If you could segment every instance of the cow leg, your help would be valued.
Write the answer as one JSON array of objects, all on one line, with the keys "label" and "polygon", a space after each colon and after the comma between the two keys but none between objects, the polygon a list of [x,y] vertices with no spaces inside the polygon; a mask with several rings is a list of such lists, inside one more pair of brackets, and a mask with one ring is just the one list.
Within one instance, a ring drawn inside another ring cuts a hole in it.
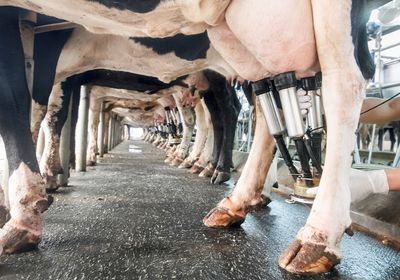
[{"label": "cow leg", "polygon": [[68,115],[68,106],[70,102],[71,93],[70,86],[65,83],[63,85],[59,84],[54,85],[51,95],[50,94],[48,109],[45,118],[42,123],[43,131],[45,135],[45,147],[39,164],[41,173],[42,175],[48,191],[54,191],[58,189],[57,182],[57,175],[64,173],[61,167],[59,150],[60,144],[60,137],[62,129]]},{"label": "cow leg", "polygon": [[226,94],[216,94],[215,96],[221,112],[224,128],[222,144],[216,169],[210,181],[214,184],[220,184],[224,182],[229,180],[231,176],[231,168],[233,167],[232,156],[237,121],[241,107],[241,105],[238,99],[235,91],[232,86],[227,89]]},{"label": "cow leg", "polygon": [[350,200],[349,179],[355,135],[363,98],[363,90],[365,82],[354,58],[354,48],[351,35],[351,12],[352,4],[350,0],[335,2],[327,0],[312,0],[313,19],[319,58],[323,75],[322,93],[327,123],[327,144],[325,168],[320,183],[320,187],[306,224],[298,233],[295,240],[286,250],[279,259],[279,265],[290,272],[302,274],[313,274],[327,272],[340,261],[340,243],[343,233],[351,225],[350,212]]},{"label": "cow leg", "polygon": [[91,96],[90,105],[89,109],[88,134],[88,145],[86,165],[88,166],[92,166],[96,165],[96,159],[98,152],[98,143],[97,141],[98,129],[100,118],[100,113],[101,101],[97,100],[96,100],[94,96]]},{"label": "cow leg", "polygon": [[190,145],[193,133],[195,120],[195,117],[193,108],[189,107],[186,108],[182,107],[181,110],[183,118],[183,136],[180,144],[177,149],[175,153],[176,156],[172,163],[172,165],[176,166],[180,165],[187,156],[189,152]]},{"label": "cow leg", "polygon": [[[71,122],[70,155],[70,165],[71,169],[75,170],[76,160],[75,149],[76,143],[75,145],[75,140],[76,128],[78,119],[78,115],[80,99],[80,84],[75,82],[76,81],[71,81],[72,93],[72,99],[71,118]],[[110,115],[108,112],[106,116],[107,118],[107,123],[108,123]],[[106,130],[107,140],[108,140],[108,129]],[[106,145],[104,146],[107,146],[108,141],[106,141]],[[108,128],[108,124],[107,127]]]},{"label": "cow leg", "polygon": [[29,115],[31,100],[26,81],[24,55],[20,35],[18,16],[18,9],[0,6],[0,133],[4,141],[10,173],[9,182],[10,219],[0,231],[0,245],[4,253],[10,253],[30,249],[40,242],[42,234],[42,217],[41,212],[45,210],[48,205],[43,183],[37,162],[30,128]]},{"label": "cow leg", "polygon": [[32,137],[34,145],[35,145],[36,147],[39,136],[39,134],[41,123],[45,117],[47,111],[47,107],[46,105],[42,105],[38,103],[33,100],[31,111],[31,123],[30,121]]},{"label": "cow leg", "polygon": [[180,144],[175,152],[175,158],[170,164],[174,166],[179,166],[188,155],[191,141],[194,129],[195,119],[194,111],[192,107],[183,107],[180,98],[174,93],[173,97],[180,113],[183,119],[182,121],[183,127],[183,136]]},{"label": "cow leg", "polygon": [[212,152],[214,140],[214,131],[212,125],[211,116],[208,109],[203,97],[201,101],[204,110],[205,116],[205,120],[207,127],[207,134],[205,143],[200,155],[199,159],[197,160],[191,169],[191,173],[196,174],[200,173],[205,167],[212,157]]},{"label": "cow leg", "polygon": [[218,204],[216,208],[212,209],[209,213],[203,220],[204,224],[209,227],[218,228],[226,228],[243,223],[247,213],[253,206],[266,204],[270,199],[261,195],[264,187],[266,176],[274,156],[275,146],[274,138],[269,134],[265,119],[260,108],[259,102],[256,100],[256,124],[254,138],[249,155],[240,177],[232,193],[228,198],[224,199]]},{"label": "cow leg", "polygon": [[386,129],[382,128],[378,130],[378,147],[379,151],[382,151],[383,149],[383,140],[385,132],[385,130]]},{"label": "cow leg", "polygon": [[213,131],[214,139],[212,153],[212,158],[211,160],[204,169],[199,175],[201,177],[211,177],[213,174],[218,163],[219,157],[221,150],[223,139],[223,135],[224,129],[223,125],[221,121],[222,117],[218,104],[215,98],[215,94],[219,94],[209,91],[204,95],[204,99],[207,107],[210,113]]},{"label": "cow leg", "polygon": [[194,165],[195,161],[199,158],[202,150],[206,141],[207,133],[207,125],[205,119],[205,113],[203,108],[203,104],[200,102],[198,102],[195,107],[196,127],[197,127],[196,136],[192,151],[189,155],[179,167],[180,168],[190,168]]}]

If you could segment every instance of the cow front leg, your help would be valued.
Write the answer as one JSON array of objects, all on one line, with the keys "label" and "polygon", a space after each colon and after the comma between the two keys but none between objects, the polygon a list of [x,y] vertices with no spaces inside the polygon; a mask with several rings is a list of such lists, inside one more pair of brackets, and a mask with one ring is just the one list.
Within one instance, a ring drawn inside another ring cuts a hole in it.
[{"label": "cow front leg", "polygon": [[40,160],[40,170],[48,191],[54,191],[58,189],[57,180],[57,175],[63,172],[60,161],[59,149],[60,147],[60,135],[68,114],[68,107],[70,100],[71,92],[68,84],[64,83],[63,85],[59,84],[54,85],[49,100],[48,109],[45,118],[42,123],[42,127],[45,137],[45,144],[42,156]]},{"label": "cow front leg", "polygon": [[97,161],[98,149],[98,144],[97,140],[98,136],[98,129],[100,118],[100,112],[101,102],[97,100],[96,100],[95,96],[91,96],[89,111],[89,119],[88,124],[89,122],[88,133],[88,143],[87,156],[86,165],[89,166],[95,166]]},{"label": "cow front leg", "polygon": [[254,139],[250,152],[242,173],[231,195],[227,198],[222,200],[203,220],[204,224],[209,227],[218,228],[226,228],[243,222],[248,211],[255,206],[264,205],[270,201],[270,197],[264,197],[261,195],[263,190],[267,174],[274,156],[275,146],[273,137],[269,133],[265,119],[262,114],[258,100],[256,106],[256,123]]},{"label": "cow front leg", "polygon": [[318,192],[306,224],[298,233],[295,240],[286,250],[279,259],[280,266],[288,271],[300,274],[313,274],[327,272],[336,264],[340,262],[341,257],[340,248],[340,243],[343,233],[351,225],[350,212],[350,201],[349,178],[355,134],[360,112],[365,82],[354,58],[354,47],[352,43],[350,14],[352,5],[350,0],[334,2],[327,0],[313,0],[312,4],[318,53],[323,75],[322,91],[327,123],[327,145],[325,165]]},{"label": "cow front leg", "polygon": [[0,7],[0,134],[4,141],[10,174],[8,188],[9,186],[10,219],[0,231],[0,250],[6,253],[11,253],[30,249],[38,244],[42,235],[42,217],[41,212],[47,208],[48,204],[42,180],[39,171],[30,129],[29,114],[31,101],[26,81],[24,54],[20,37],[18,14],[18,9],[6,7]]}]

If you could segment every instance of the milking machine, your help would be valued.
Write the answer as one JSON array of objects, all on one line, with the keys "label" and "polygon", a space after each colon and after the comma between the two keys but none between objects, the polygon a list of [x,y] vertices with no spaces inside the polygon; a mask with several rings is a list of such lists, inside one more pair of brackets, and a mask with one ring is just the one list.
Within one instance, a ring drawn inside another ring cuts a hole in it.
[{"label": "milking machine", "polygon": [[269,131],[274,137],[278,148],[285,163],[288,167],[290,172],[295,180],[300,174],[297,169],[294,165],[291,157],[285,143],[284,138],[284,134],[285,130],[278,107],[275,100],[273,90],[273,85],[269,79],[265,79],[253,83],[253,90],[257,97],[259,101],[266,120]]},{"label": "milking machine", "polygon": [[[305,78],[298,82],[293,71],[275,76],[272,80],[266,79],[253,83],[253,90],[257,96],[261,105],[270,133],[274,136],[277,146],[291,174],[295,181],[293,200],[307,203],[311,203],[315,195],[309,194],[306,190],[319,184],[319,179],[322,173],[321,160],[321,145],[323,132],[322,106],[320,89],[321,83],[321,76]],[[297,91],[299,87],[303,88],[307,93],[310,98],[311,106],[305,118],[303,116],[300,108]],[[293,161],[286,146],[284,139],[285,131],[295,145],[301,168],[300,173],[294,165]],[[280,102],[286,126],[283,125],[283,121],[277,105],[279,100]],[[310,160],[312,164],[312,170],[310,166]]]}]

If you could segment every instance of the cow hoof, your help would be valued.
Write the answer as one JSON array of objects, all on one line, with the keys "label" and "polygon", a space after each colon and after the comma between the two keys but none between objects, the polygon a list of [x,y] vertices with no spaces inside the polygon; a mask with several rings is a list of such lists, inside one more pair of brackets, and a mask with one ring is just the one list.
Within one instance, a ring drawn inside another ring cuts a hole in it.
[{"label": "cow hoof", "polygon": [[179,166],[178,168],[183,169],[188,169],[194,166],[194,163],[195,161],[189,159],[185,159]]},{"label": "cow hoof", "polygon": [[90,160],[91,161],[87,161],[86,164],[88,166],[95,166],[98,164],[94,161]]},{"label": "cow hoof", "polygon": [[268,197],[264,195],[261,195],[258,199],[254,199],[248,207],[248,210],[251,211],[258,211],[266,207],[271,201],[272,200]]},{"label": "cow hoof", "polygon": [[320,233],[314,229],[310,230],[314,233],[304,242],[301,237],[307,226],[301,229],[295,241],[291,244],[288,247],[282,254],[279,259],[279,266],[284,269],[292,273],[304,275],[314,275],[329,272],[334,266],[340,262],[340,258],[338,255],[337,250],[327,248],[327,236]]},{"label": "cow hoof", "polygon": [[168,157],[163,161],[168,164],[171,163],[172,159],[171,157]]},{"label": "cow hoof", "polygon": [[200,171],[199,177],[212,177],[213,173],[214,173],[215,169],[212,164],[208,164],[204,169],[201,173]]},{"label": "cow hoof", "polygon": [[201,173],[204,169],[205,168],[197,164],[194,164],[190,170],[191,173],[193,174],[197,174]]},{"label": "cow hoof", "polygon": [[211,184],[221,184],[227,181],[231,178],[231,176],[230,172],[223,172],[215,170],[213,175],[210,180]]},{"label": "cow hoof", "polygon": [[0,208],[0,228],[2,228],[10,218],[10,214],[8,209],[3,205],[1,205]]},{"label": "cow hoof", "polygon": [[41,236],[32,232],[25,228],[20,228],[17,226],[13,226],[9,221],[0,231],[0,243],[3,249],[3,253],[8,254],[18,253],[23,252],[30,251],[36,249],[41,240]]},{"label": "cow hoof", "polygon": [[47,193],[55,193],[59,188],[60,187],[57,182],[57,176],[51,176],[53,177],[49,177],[45,178],[46,190]]},{"label": "cow hoof", "polygon": [[53,196],[49,195],[48,195],[42,199],[38,200],[36,203],[36,208],[42,213],[46,211],[52,204],[54,201],[54,200]]},{"label": "cow hoof", "polygon": [[242,210],[232,210],[232,203],[229,197],[228,197],[223,200],[213,209],[204,217],[203,222],[207,227],[214,228],[226,228],[237,227],[241,225],[245,220],[246,212]]},{"label": "cow hoof", "polygon": [[177,157],[175,157],[170,164],[170,166],[176,166],[176,167],[180,165],[183,161],[181,158]]}]

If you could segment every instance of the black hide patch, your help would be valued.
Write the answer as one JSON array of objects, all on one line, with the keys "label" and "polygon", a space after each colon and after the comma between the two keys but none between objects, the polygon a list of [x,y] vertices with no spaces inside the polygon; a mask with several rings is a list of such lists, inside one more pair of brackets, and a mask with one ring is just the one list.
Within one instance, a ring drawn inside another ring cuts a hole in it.
[{"label": "black hide patch", "polygon": [[121,89],[131,90],[141,92],[147,92],[150,94],[155,93],[163,89],[166,89],[177,85],[182,86],[186,86],[182,81],[186,76],[181,77],[175,80],[170,83],[164,83],[156,78],[127,72],[120,71],[116,71],[100,69],[101,70],[94,70],[83,73],[75,76],[75,83],[79,83],[80,85],[87,84],[100,86]]},{"label": "black hide patch", "polygon": [[41,105],[47,105],[54,81],[58,59],[65,44],[71,35],[73,30],[62,30],[44,33],[35,35],[34,52],[35,69],[34,73],[33,94],[33,100]]},{"label": "black hide patch", "polygon": [[155,9],[162,1],[163,0],[124,0],[120,1],[116,0],[88,0],[91,2],[95,2],[103,5],[109,8],[115,8],[121,10],[127,10],[138,13],[146,13],[151,11]]},{"label": "black hide patch", "polygon": [[362,74],[365,79],[372,79],[374,75],[375,71],[375,65],[368,48],[368,41],[366,24],[370,16],[371,10],[368,8],[366,0],[352,0],[351,21],[351,32],[352,40],[354,47],[354,55],[358,66]]},{"label": "black hide patch", "polygon": [[198,59],[202,59],[206,58],[207,51],[210,47],[210,42],[205,31],[204,33],[193,35],[187,35],[179,34],[171,37],[163,38],[151,38],[147,37],[143,38],[133,37],[129,39],[144,46],[150,48],[158,54],[161,55],[174,52],[177,57],[190,61],[193,61]]}]

